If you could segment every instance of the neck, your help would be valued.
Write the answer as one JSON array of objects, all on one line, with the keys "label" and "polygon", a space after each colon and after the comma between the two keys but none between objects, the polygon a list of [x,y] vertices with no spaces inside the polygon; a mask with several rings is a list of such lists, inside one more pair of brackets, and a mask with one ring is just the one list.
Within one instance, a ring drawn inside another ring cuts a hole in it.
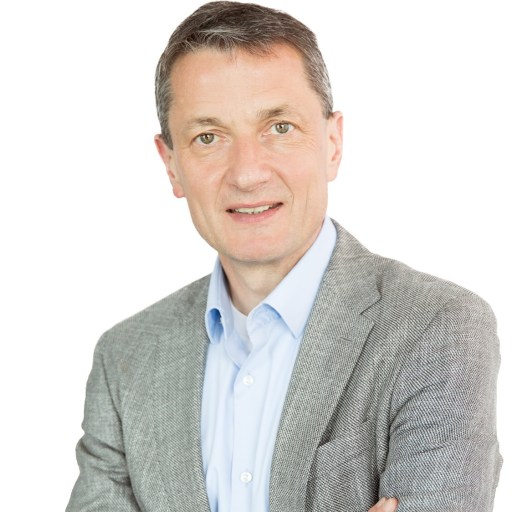
[{"label": "neck", "polygon": [[234,306],[242,313],[246,315],[273,291],[283,279],[287,275],[306,252],[312,244],[318,235],[318,231],[310,244],[303,249],[299,254],[295,253],[286,257],[276,261],[258,262],[248,262],[231,259],[219,254],[220,261],[227,279],[230,296]]},{"label": "neck", "polygon": [[234,306],[242,313],[246,315],[266,297],[271,293],[291,269],[295,265],[296,261],[289,265],[277,267],[269,265],[240,262],[234,262],[230,260],[226,260],[220,256],[221,263],[228,282],[229,292]]},{"label": "neck", "polygon": [[219,258],[226,277],[231,300],[236,308],[246,316],[274,290],[283,279],[287,275],[313,244],[321,230],[320,226],[308,244],[299,252],[295,252],[279,259],[264,262],[246,261],[241,261],[219,254]]}]

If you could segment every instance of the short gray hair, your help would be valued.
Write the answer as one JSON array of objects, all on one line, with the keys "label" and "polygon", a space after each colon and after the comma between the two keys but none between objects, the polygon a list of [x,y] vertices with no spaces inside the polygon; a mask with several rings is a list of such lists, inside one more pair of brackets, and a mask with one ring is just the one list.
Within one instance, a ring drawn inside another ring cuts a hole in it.
[{"label": "short gray hair", "polygon": [[181,23],[173,33],[157,65],[155,81],[155,89],[157,112],[161,128],[161,135],[168,147],[172,149],[172,142],[168,124],[168,119],[172,98],[170,79],[172,67],[180,56],[205,48],[209,48],[221,51],[230,52],[240,49],[256,55],[267,55],[272,52],[272,46],[281,43],[288,44],[299,52],[302,56],[307,77],[313,90],[318,94],[326,119],[332,114],[333,106],[331,86],[326,66],[318,46],[315,34],[302,23],[288,14],[277,10],[255,4],[224,1],[217,1],[204,4]]}]

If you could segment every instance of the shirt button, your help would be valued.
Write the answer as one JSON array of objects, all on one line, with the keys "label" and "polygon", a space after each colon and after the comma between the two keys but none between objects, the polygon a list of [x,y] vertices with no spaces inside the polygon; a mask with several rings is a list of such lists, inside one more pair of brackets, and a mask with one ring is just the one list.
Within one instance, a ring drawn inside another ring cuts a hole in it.
[{"label": "shirt button", "polygon": [[244,483],[250,483],[252,480],[252,474],[248,472],[242,472],[240,476],[240,480]]},{"label": "shirt button", "polygon": [[252,386],[254,382],[254,379],[252,375],[245,375],[242,380],[243,384],[248,387]]}]

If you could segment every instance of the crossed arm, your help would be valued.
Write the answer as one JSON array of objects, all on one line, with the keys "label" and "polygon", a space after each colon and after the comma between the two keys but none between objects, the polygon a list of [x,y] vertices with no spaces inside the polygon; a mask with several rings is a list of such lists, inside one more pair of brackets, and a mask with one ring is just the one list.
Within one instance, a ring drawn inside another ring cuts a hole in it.
[{"label": "crossed arm", "polygon": [[420,342],[411,353],[395,385],[391,407],[389,434],[389,446],[385,470],[380,476],[380,495],[398,497],[400,511],[428,512],[438,510],[461,512],[472,510],[491,512],[501,464],[496,434],[496,379],[500,360],[495,318],[489,306],[474,294],[466,293],[449,301],[430,322]]}]

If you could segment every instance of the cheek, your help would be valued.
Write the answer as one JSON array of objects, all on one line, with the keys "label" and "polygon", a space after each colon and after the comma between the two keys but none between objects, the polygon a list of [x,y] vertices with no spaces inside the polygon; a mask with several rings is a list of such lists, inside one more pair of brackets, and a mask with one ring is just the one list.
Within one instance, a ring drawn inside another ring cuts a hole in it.
[{"label": "cheek", "polygon": [[193,202],[200,197],[206,187],[205,186],[205,176],[208,176],[199,166],[194,164],[194,162],[189,159],[187,159],[186,155],[181,158],[182,161],[186,161],[187,165],[183,165],[180,160],[179,171],[177,174],[178,182],[184,194],[188,201]]},{"label": "cheek", "polygon": [[181,166],[182,171],[181,175],[186,188],[196,191],[208,188],[217,185],[222,178],[223,169],[226,167],[226,152],[218,152],[214,154],[197,156],[194,152],[190,151],[181,157],[185,165]]},{"label": "cheek", "polygon": [[211,220],[213,213],[217,210],[216,205],[216,199],[218,195],[219,186],[216,182],[216,178],[212,172],[207,169],[194,167],[190,167],[182,174],[182,187],[191,215],[195,220],[203,223]]},{"label": "cheek", "polygon": [[327,185],[330,180],[324,159],[318,152],[304,156],[301,158],[295,158],[292,164],[287,166],[290,169],[289,182],[292,188],[303,189],[309,193],[316,193],[327,189]]}]

